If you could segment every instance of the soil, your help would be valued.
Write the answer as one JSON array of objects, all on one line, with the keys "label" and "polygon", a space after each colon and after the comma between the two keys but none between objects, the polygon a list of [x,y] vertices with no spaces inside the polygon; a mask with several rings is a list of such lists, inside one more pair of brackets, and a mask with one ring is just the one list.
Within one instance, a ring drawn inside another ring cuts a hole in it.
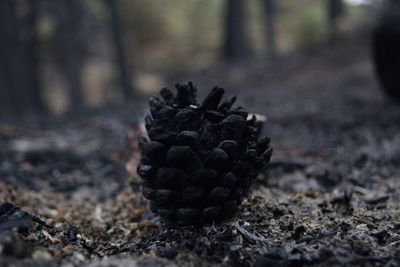
[{"label": "soil", "polygon": [[145,101],[139,99],[134,103],[98,111],[83,112],[63,117],[32,116],[19,120],[0,122],[0,203],[10,203],[0,206],[0,266],[82,266],[251,266],[400,266],[400,260],[400,123],[400,104],[383,96],[375,79],[366,40],[361,37],[331,45],[325,45],[280,58],[273,64],[258,60],[227,66],[217,66],[211,70],[170,78],[182,80],[191,79],[197,82],[202,96],[211,86],[218,85],[227,89],[227,93],[238,94],[239,102],[250,111],[267,115],[267,123],[263,131],[271,138],[275,151],[269,167],[255,182],[238,215],[233,219],[216,224],[203,226],[185,226],[167,225],[151,214],[147,201],[140,195],[140,179],[133,173],[139,157],[136,142],[138,126],[146,107]]}]

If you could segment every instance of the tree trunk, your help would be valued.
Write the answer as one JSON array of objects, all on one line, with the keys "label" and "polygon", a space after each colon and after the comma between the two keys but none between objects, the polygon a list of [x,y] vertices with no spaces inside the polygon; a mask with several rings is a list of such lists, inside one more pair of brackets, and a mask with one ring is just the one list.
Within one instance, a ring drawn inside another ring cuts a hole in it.
[{"label": "tree trunk", "polygon": [[30,94],[31,104],[34,109],[38,111],[45,111],[45,104],[43,100],[41,95],[39,71],[38,44],[37,34],[36,29],[37,15],[37,11],[39,0],[30,0],[26,2],[29,3],[29,11],[28,15],[24,24],[24,28],[28,35],[28,37],[24,44],[24,50],[26,53],[29,64],[30,69],[29,73],[31,84]]},{"label": "tree trunk", "polygon": [[[11,0],[0,0],[0,36],[1,40],[0,45],[0,75],[1,83],[0,94],[3,99],[0,101],[4,109],[11,110],[16,113],[21,114],[25,113],[33,109],[39,109],[42,103],[38,100],[39,96],[37,83],[38,79],[37,74],[37,62],[33,59],[31,51],[34,51],[34,42],[31,42],[31,38],[27,38],[28,41],[24,42],[21,38],[21,28],[25,25],[16,17],[16,6],[18,2]],[[29,26],[29,28],[24,28],[29,35],[36,35],[33,31],[34,26]],[[28,23],[34,23],[35,17],[33,13],[29,15]],[[30,12],[34,12],[33,8]]]},{"label": "tree trunk", "polygon": [[11,1],[0,1],[0,37],[2,41],[0,43],[0,107],[1,115],[9,111],[13,108],[13,100],[12,93],[15,87],[14,86],[12,80],[10,68],[11,67],[8,62],[10,53],[12,53],[16,46],[15,39],[13,32],[14,20],[15,20],[14,13],[14,3]]},{"label": "tree trunk", "polygon": [[244,9],[243,0],[227,0],[225,32],[225,42],[224,49],[225,59],[229,61],[237,60],[245,57],[248,53],[248,49],[245,32],[244,31]]},{"label": "tree trunk", "polygon": [[117,4],[117,0],[105,0],[106,5],[109,7],[110,13],[110,26],[113,36],[114,47],[115,51],[116,63],[118,68],[120,83],[122,89],[123,95],[125,100],[131,99],[134,95],[132,86],[131,81],[132,83],[132,73],[129,69],[125,53],[125,48],[123,40],[123,36],[120,21],[120,15],[118,11]]},{"label": "tree trunk", "polygon": [[331,40],[334,40],[338,38],[339,31],[338,26],[339,21],[342,16],[344,12],[344,9],[343,0],[328,0],[328,19],[329,35]]},{"label": "tree trunk", "polygon": [[[3,55],[0,55],[0,107],[0,118],[5,117],[10,110],[12,110],[11,102],[12,98],[11,94],[12,90],[9,83],[5,73]],[[1,45],[0,49],[2,49]]]},{"label": "tree trunk", "polygon": [[266,24],[265,29],[266,40],[267,48],[267,54],[269,58],[274,58],[276,55],[276,32],[275,27],[276,17],[276,4],[275,0],[262,0],[264,9],[265,19]]},{"label": "tree trunk", "polygon": [[59,2],[58,9],[58,14],[60,26],[60,31],[62,62],[62,67],[68,83],[70,99],[71,104],[70,105],[72,111],[76,111],[82,108],[83,104],[81,81],[81,59],[82,55],[80,55],[78,32],[79,32],[79,21],[80,14],[79,1],[73,0],[63,0]]}]

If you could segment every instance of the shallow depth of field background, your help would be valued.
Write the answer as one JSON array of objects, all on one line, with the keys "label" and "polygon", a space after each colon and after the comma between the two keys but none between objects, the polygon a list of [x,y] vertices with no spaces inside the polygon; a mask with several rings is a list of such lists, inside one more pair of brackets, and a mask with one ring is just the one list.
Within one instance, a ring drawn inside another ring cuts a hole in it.
[{"label": "shallow depth of field background", "polygon": [[[320,47],[342,42],[351,39],[366,38],[380,13],[386,1],[372,0],[368,1],[306,0],[297,1],[283,0],[276,1],[248,0],[244,1],[210,0],[106,0],[99,1],[79,0],[5,0],[0,2],[0,52],[1,56],[0,81],[0,103],[1,117],[30,114],[36,111],[60,115],[73,111],[104,107],[141,99],[156,92],[161,88],[189,78],[194,79],[206,71],[224,74],[227,68],[234,68],[242,77],[242,81],[249,78],[240,71],[253,67],[271,69],[276,65],[284,66],[286,61],[306,52],[311,55]],[[221,78],[217,85],[224,87],[230,83]],[[360,50],[368,46],[368,42],[361,42]],[[261,86],[258,91],[274,89]],[[200,90],[210,89],[199,83]],[[247,88],[234,88],[238,90]]]}]

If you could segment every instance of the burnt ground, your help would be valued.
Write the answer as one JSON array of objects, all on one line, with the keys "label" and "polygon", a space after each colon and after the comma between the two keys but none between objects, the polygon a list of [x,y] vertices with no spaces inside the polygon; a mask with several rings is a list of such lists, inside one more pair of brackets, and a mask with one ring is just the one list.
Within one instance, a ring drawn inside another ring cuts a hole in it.
[{"label": "burnt ground", "polygon": [[134,142],[137,132],[135,125],[139,122],[145,106],[142,102],[98,112],[94,111],[60,118],[34,116],[18,121],[5,121],[0,124],[0,203],[10,202],[15,205],[3,205],[0,209],[0,265],[51,266],[55,265],[78,266],[84,264],[96,266],[217,266],[296,266],[305,265],[328,266],[350,265],[367,266],[400,266],[400,123],[400,105],[384,97],[375,81],[366,41],[361,38],[332,45],[326,45],[282,58],[272,66],[250,61],[234,66],[218,66],[211,70],[188,75],[181,75],[179,79],[193,79],[203,89],[217,84],[238,95],[242,104],[252,111],[267,115],[266,134],[270,136],[275,150],[269,169],[256,180],[237,217],[222,223],[201,227],[165,225],[149,212],[147,203],[139,193],[139,181],[137,177],[128,175],[124,168],[134,169],[138,158],[137,149]]}]

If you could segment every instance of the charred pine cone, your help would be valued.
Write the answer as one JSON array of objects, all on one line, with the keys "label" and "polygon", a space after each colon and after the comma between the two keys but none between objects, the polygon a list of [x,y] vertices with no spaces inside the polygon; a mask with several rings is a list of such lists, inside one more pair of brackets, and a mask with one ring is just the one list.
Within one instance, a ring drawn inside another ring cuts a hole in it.
[{"label": "charred pine cone", "polygon": [[186,224],[200,224],[232,217],[236,213],[238,206],[246,195],[252,180],[267,166],[272,154],[272,149],[269,145],[270,139],[266,137],[258,140],[260,129],[255,116],[250,117],[243,107],[231,108],[237,98],[233,97],[219,105],[224,93],[224,89],[215,87],[200,105],[196,100],[196,87],[192,82],[176,85],[177,93],[176,97],[167,87],[161,90],[162,100],[156,97],[150,99],[150,114],[145,117],[145,124],[150,140],[144,137],[140,137],[139,144],[142,154],[142,158],[137,170],[138,174],[144,179],[142,190],[144,197],[150,200],[151,210],[166,220]]}]

